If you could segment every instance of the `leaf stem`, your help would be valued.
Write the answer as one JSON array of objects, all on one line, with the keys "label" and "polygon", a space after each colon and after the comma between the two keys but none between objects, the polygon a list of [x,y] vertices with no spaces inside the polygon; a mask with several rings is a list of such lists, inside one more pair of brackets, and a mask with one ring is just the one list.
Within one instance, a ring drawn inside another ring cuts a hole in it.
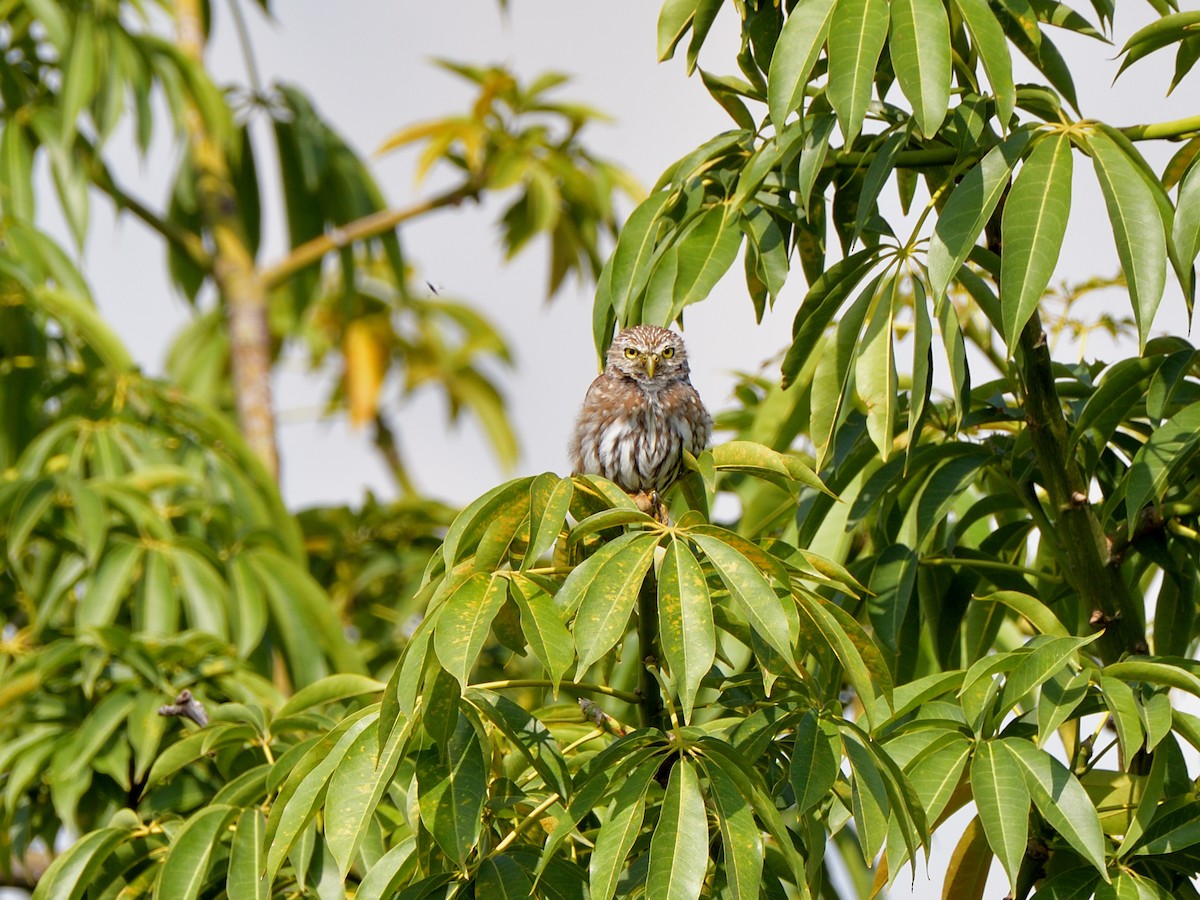
[{"label": "leaf stem", "polygon": [[540,803],[505,836],[493,849],[493,854],[498,854],[508,847],[524,830],[539,819],[546,810],[562,799],[557,793],[552,793]]},{"label": "leaf stem", "polygon": [[1132,141],[1166,139],[1177,139],[1187,137],[1200,132],[1200,115],[1183,118],[1164,122],[1122,127],[1118,130]]},{"label": "leaf stem", "polygon": [[[602,684],[566,681],[559,683],[558,688],[571,695],[584,694],[599,694],[606,695],[630,704],[638,704],[641,696],[637,693],[618,690]],[[548,679],[509,679],[482,683],[472,684],[471,687],[486,690],[501,690],[537,687],[554,688],[554,682]]]},{"label": "leaf stem", "polygon": [[1061,583],[1063,579],[1058,575],[1017,565],[994,560],[980,560],[958,557],[923,557],[918,560],[919,565],[944,566],[960,566],[978,569],[1004,571],[1053,583]]}]

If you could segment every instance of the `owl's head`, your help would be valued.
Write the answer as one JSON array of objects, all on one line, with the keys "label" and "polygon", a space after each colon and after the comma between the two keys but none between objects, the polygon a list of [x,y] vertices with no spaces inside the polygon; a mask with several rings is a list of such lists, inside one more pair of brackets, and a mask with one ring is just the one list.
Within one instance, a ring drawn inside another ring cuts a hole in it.
[{"label": "owl's head", "polygon": [[686,351],[682,338],[675,332],[654,325],[639,325],[624,330],[617,334],[609,348],[607,355],[607,363],[610,368],[643,384],[664,384],[687,377],[689,370]]}]

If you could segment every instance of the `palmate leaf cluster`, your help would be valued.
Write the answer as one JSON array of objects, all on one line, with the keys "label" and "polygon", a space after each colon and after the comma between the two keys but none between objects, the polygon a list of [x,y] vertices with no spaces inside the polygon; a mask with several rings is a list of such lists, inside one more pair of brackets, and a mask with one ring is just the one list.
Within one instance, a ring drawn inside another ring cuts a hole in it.
[{"label": "palmate leaf cluster", "polygon": [[[1117,128],[1079,116],[1070,66],[1052,41],[1055,28],[1106,41],[1114,33],[1114,5],[982,0],[667,0],[659,20],[659,56],[681,55],[735,126],[679,158],[629,216],[602,268],[595,241],[612,220],[610,194],[621,179],[572,142],[592,112],[545,99],[557,77],[520,86],[502,69],[452,66],[481,92],[471,113],[399,131],[391,144],[424,143],[424,165],[446,164],[467,179],[438,202],[516,188],[501,227],[508,249],[550,235],[552,292],[567,270],[598,275],[592,332],[602,350],[618,325],[684,320],[741,257],[751,314],[794,296],[797,317],[772,369],[745,376],[718,422],[727,434],[689,464],[664,525],[603,479],[547,473],[502,483],[455,515],[431,501],[291,515],[225,418],[195,394],[226,404],[219,317],[198,325],[216,346],[184,391],[139,377],[90,304],[85,282],[11,198],[4,207],[0,547],[3,551],[0,770],[6,872],[70,836],[34,892],[37,897],[525,897],[874,896],[923,867],[933,835],[948,835],[953,851],[940,876],[943,897],[981,897],[994,864],[1017,897],[1191,897],[1200,867],[1200,811],[1193,792],[1200,723],[1177,699],[1200,694],[1196,660],[1198,377],[1196,348],[1153,327],[1169,278],[1191,308],[1200,235],[1200,119]],[[466,307],[414,300],[394,225],[368,235],[355,229],[386,211],[365,165],[301,97],[281,90],[272,129],[297,143],[287,211],[314,217],[292,236],[289,260],[267,268],[278,335],[345,358],[345,400],[370,421],[390,353],[416,373],[446,371],[406,329],[425,314],[457,321],[470,348],[503,355],[489,327]],[[1139,352],[1111,363],[1053,360],[1040,315],[1069,220],[1072,182],[1089,163],[1105,201]],[[1125,45],[1121,69],[1155,51],[1175,52],[1175,87],[1196,62],[1195,15],[1157,1]],[[186,161],[165,235],[180,275],[216,250],[188,208]],[[737,75],[716,74],[702,48],[718,16],[738,19]],[[43,103],[61,116],[69,77],[5,98],[6,112]],[[155,715],[184,687],[207,704],[206,727]],[[1163,173],[1152,170],[1137,146],[1158,137],[1184,141]],[[8,116],[0,145],[58,147]],[[85,98],[79,134],[103,136],[95,96]],[[1033,63],[1037,83],[1014,81],[1013,50]],[[77,7],[43,0],[16,6],[29,17]],[[229,98],[216,92],[209,117],[219,130]],[[457,403],[453,377],[430,376]]]}]

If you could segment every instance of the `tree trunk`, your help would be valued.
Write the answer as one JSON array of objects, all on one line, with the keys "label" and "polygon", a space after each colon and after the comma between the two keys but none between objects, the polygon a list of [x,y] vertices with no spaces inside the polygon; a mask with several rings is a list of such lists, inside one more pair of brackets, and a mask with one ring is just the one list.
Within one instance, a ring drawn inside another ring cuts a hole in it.
[{"label": "tree trunk", "polygon": [[[191,106],[186,117],[190,151],[197,176],[197,192],[201,214],[212,241],[213,276],[225,305],[231,352],[232,375],[239,426],[251,449],[258,455],[274,478],[278,479],[279,463],[270,379],[271,357],[266,285],[255,264],[238,215],[237,198],[231,179],[225,149],[209,130],[198,110]],[[197,62],[203,61],[204,37],[199,0],[175,0],[179,47]]]}]

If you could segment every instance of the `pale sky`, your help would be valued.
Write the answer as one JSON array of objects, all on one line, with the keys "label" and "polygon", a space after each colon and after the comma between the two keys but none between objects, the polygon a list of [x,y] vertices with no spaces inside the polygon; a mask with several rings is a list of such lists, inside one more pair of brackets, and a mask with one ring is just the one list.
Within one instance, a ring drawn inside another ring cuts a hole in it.
[{"label": "pale sky", "polygon": [[[304,86],[322,113],[363,153],[369,154],[402,125],[463,110],[471,95],[465,83],[427,64],[433,56],[474,63],[507,63],[524,79],[549,69],[576,75],[560,96],[594,105],[617,119],[584,132],[592,150],[626,165],[648,188],[667,164],[731,124],[696,78],[686,79],[681,59],[659,66],[655,61],[655,24],[660,3],[647,0],[512,0],[506,19],[491,1],[401,3],[394,0],[278,1],[275,24],[250,14],[258,64],[265,81],[284,79]],[[568,287],[551,306],[544,305],[545,254],[540,244],[506,267],[493,226],[501,205],[481,209],[444,212],[403,231],[403,240],[421,281],[428,280],[446,297],[475,303],[502,327],[516,355],[518,370],[500,375],[524,454],[514,473],[501,472],[470,419],[447,434],[440,397],[431,392],[400,406],[394,389],[384,397],[415,479],[427,493],[463,504],[508,476],[566,470],[566,441],[585,390],[596,369],[590,330],[591,291]],[[106,200],[96,199],[84,266],[100,307],[147,372],[162,373],[167,344],[189,312],[166,283],[161,244],[132,218],[113,223]],[[324,394],[310,378],[285,370],[274,382],[285,422],[281,429],[284,495],[291,506],[359,502],[367,488],[387,499],[395,494],[364,433],[351,433],[344,420],[317,423],[309,414]],[[688,310],[685,330],[695,383],[712,411],[728,407],[733,370],[752,370],[785,344],[805,286],[797,266],[772,316],[756,328],[738,261],[708,301]],[[1116,48],[1064,35],[1060,43],[1071,59],[1083,61],[1078,86],[1084,113],[1120,125],[1171,119],[1194,113],[1195,73],[1168,101],[1171,59],[1142,61],[1111,88]],[[1076,156],[1076,203],[1056,280],[1114,273],[1118,266],[1105,213],[1087,159]],[[174,163],[161,140],[145,165],[114,146],[122,181],[153,205],[164,204]],[[373,169],[391,203],[402,207],[436,190],[437,181],[413,187],[411,154],[376,160]],[[212,50],[212,65],[222,79],[245,83],[244,70],[224,4],[213,4],[221,26]],[[702,62],[720,74],[736,73],[733,9],[723,11]],[[1187,333],[1183,303],[1170,279],[1154,331]],[[937,885],[960,829],[951,822],[936,843],[931,875]],[[1145,19],[1143,4],[1120,4],[1117,46]],[[283,252],[281,218],[271,215],[261,259],[272,262]],[[70,244],[43,191],[42,215],[65,246]],[[997,864],[986,896],[1001,896],[1007,887]],[[269,188],[269,146],[259,151],[260,181]],[[923,865],[913,896],[929,896]],[[264,211],[279,208],[271,190],[264,197]],[[1111,349],[1098,342],[1088,349],[1112,357]],[[1159,170],[1171,150],[1151,157]],[[1032,79],[1028,67],[1018,70],[1018,79]],[[891,896],[909,895],[902,883]]]},{"label": "pale sky", "polygon": [[[560,96],[589,103],[614,116],[614,123],[588,128],[584,137],[595,152],[623,163],[648,187],[668,163],[731,124],[695,77],[686,79],[681,60],[655,63],[655,25],[659,3],[631,0],[595,4],[566,0],[514,0],[506,18],[493,2],[404,4],[388,0],[356,0],[337,5],[295,0],[278,4],[274,24],[250,13],[258,65],[264,81],[285,80],[303,85],[323,114],[365,155],[402,125],[463,110],[471,97],[469,86],[428,63],[434,56],[477,63],[504,62],[525,78],[550,69],[575,75]],[[465,503],[508,476],[566,469],[565,443],[584,391],[596,369],[590,334],[590,292],[569,285],[551,306],[544,305],[545,247],[539,241],[512,265],[504,265],[494,225],[501,204],[442,212],[403,231],[403,241],[419,275],[447,297],[475,303],[500,325],[516,354],[518,371],[499,373],[524,454],[515,472],[501,472],[469,418],[447,434],[440,396],[428,391],[401,405],[394,387],[383,396],[419,487],[453,502]],[[113,225],[105,200],[97,200],[85,265],[99,305],[148,372],[162,373],[166,343],[189,313],[165,281],[160,243],[132,218]],[[388,477],[369,445],[369,434],[350,432],[343,420],[317,423],[312,417],[323,391],[291,366],[275,378],[282,415],[283,491],[291,506],[358,501],[367,487],[386,498],[394,493]],[[805,288],[798,267],[765,325],[756,328],[737,262],[709,300],[688,309],[685,325],[694,381],[711,410],[728,406],[734,370],[752,370],[785,343]],[[1115,48],[1065,35],[1060,43],[1074,57],[1089,60],[1078,85],[1084,112],[1120,125],[1186,115],[1187,83],[1170,102],[1163,99],[1171,62],[1142,61],[1110,91]],[[1117,266],[1107,221],[1086,159],[1076,158],[1076,206],[1056,279],[1111,273]],[[162,141],[145,166],[128,154],[118,166],[126,183],[151,202],[162,202],[174,163]],[[414,187],[411,153],[375,159],[373,168],[390,202],[401,207],[436,190],[437,179]],[[244,67],[224,6],[219,3],[211,61],[220,78],[245,82]],[[719,73],[736,72],[733,8],[722,13],[700,63]],[[1185,327],[1182,301],[1170,285],[1155,327],[1176,332]],[[278,215],[269,217],[261,260],[272,261],[282,253],[282,226]],[[264,210],[278,209],[271,176],[263,172]],[[1117,20],[1121,41],[1139,22]],[[272,155],[264,145],[258,163],[266,171]],[[1126,6],[1143,18],[1140,3]]]}]

